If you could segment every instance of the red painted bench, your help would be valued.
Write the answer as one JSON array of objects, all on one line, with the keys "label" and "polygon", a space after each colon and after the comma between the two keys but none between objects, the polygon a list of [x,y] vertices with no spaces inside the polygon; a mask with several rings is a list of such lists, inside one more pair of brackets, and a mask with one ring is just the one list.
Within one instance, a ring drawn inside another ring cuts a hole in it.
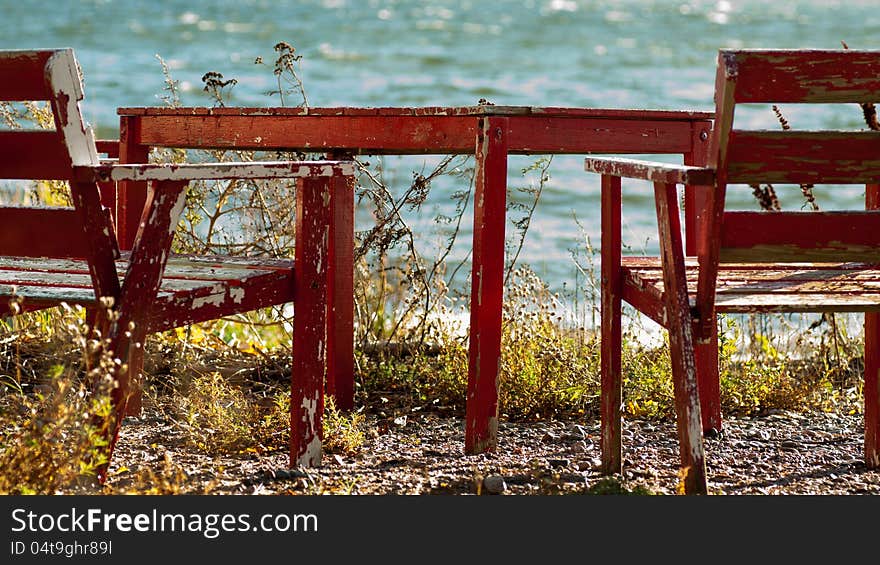
[{"label": "red painted bench", "polygon": [[[119,363],[114,375],[117,385],[112,394],[113,415],[103,425],[111,454],[126,406],[129,380],[143,369],[143,340],[151,333],[273,305],[291,303],[295,304],[291,417],[291,464],[313,465],[320,461],[321,414],[326,363],[326,334],[327,250],[330,191],[353,188],[354,165],[349,161],[289,161],[171,165],[117,162],[99,159],[96,143],[80,112],[83,89],[73,51],[69,49],[0,51],[0,101],[49,101],[55,119],[55,130],[0,130],[0,178],[66,180],[69,184],[73,208],[0,206],[0,315],[11,314],[9,299],[15,296],[25,311],[66,303],[83,305],[98,312],[93,324],[109,339],[108,346]],[[295,260],[179,255],[171,253],[171,243],[185,199],[187,183],[194,180],[261,179],[278,178],[296,180]],[[142,180],[144,207],[127,251],[120,253],[112,216],[101,202],[99,185]],[[110,299],[112,315],[98,304]],[[106,478],[106,466],[99,475]]]},{"label": "red painted bench", "polygon": [[[864,456],[868,468],[880,468],[880,393],[877,386],[880,357],[880,184],[880,131],[763,131],[734,129],[734,111],[739,103],[804,103],[849,104],[873,102],[880,96],[880,51],[743,50],[719,52],[716,84],[716,116],[706,167],[689,167],[617,158],[587,158],[585,169],[602,175],[602,459],[605,473],[621,471],[621,304],[624,300],[666,328],[669,334],[682,474],[686,493],[707,493],[707,482],[702,431],[721,428],[716,313],[865,311]],[[725,197],[729,185],[762,184],[866,184],[866,211],[800,212],[755,212],[726,210]],[[660,257],[621,257],[621,176],[653,181],[659,231]],[[677,184],[696,185],[689,200],[696,213],[695,257],[686,257],[680,228]]]}]

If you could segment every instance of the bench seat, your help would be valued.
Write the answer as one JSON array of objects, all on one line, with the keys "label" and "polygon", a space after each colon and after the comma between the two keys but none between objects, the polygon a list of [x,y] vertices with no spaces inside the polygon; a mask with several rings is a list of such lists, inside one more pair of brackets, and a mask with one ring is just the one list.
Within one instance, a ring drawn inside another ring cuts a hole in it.
[{"label": "bench seat", "polygon": [[[880,265],[847,262],[843,263],[796,263],[774,264],[770,267],[765,263],[725,263],[720,265],[717,279],[715,308],[718,313],[796,312],[880,312]],[[655,321],[664,324],[666,316],[662,265],[659,257],[622,257],[621,268],[624,301],[645,307],[644,312]],[[694,308],[698,276],[697,260],[690,258],[684,261],[690,302]]]},{"label": "bench seat", "polygon": [[[151,307],[148,322],[149,332],[157,332],[181,326],[215,319],[233,305],[255,309],[294,301],[293,260],[200,255],[173,254],[169,258],[157,297]],[[88,307],[97,305],[86,260],[65,258],[33,258],[0,256],[0,297],[18,296],[23,298],[21,306],[25,311],[55,306],[61,301]],[[116,263],[121,281],[128,267],[129,253],[125,252]],[[5,300],[0,309],[1,314],[9,310]]]}]

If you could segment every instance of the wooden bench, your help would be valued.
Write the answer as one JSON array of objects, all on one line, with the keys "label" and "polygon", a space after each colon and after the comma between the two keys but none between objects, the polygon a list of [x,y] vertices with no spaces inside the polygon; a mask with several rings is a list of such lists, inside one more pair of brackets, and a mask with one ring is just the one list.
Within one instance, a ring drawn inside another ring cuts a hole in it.
[{"label": "wooden bench", "polygon": [[[327,257],[330,191],[353,186],[354,165],[348,161],[289,161],[168,165],[117,162],[99,159],[93,134],[83,120],[79,105],[84,96],[77,63],[72,49],[0,51],[0,101],[49,101],[54,115],[55,129],[34,131],[16,129],[0,131],[0,178],[66,180],[69,184],[73,208],[0,207],[0,316],[12,313],[8,299],[15,297],[25,311],[67,303],[83,305],[99,313],[93,321],[118,361],[112,398],[113,416],[101,424],[108,441],[108,460],[117,438],[127,399],[128,381],[143,369],[143,340],[151,333],[278,304],[295,303],[291,411],[291,465],[316,465],[321,459],[321,418],[325,372]],[[296,180],[295,256],[293,260],[218,256],[182,256],[170,251],[189,181],[267,178]],[[146,184],[145,205],[130,251],[120,253],[111,213],[101,204],[99,184],[141,180]],[[106,477],[106,466],[99,472],[102,482]],[[98,306],[109,301],[111,311]]]},{"label": "wooden bench", "polygon": [[[716,115],[706,167],[689,167],[617,158],[587,158],[585,170],[602,174],[602,460],[605,473],[621,472],[621,304],[623,300],[668,329],[682,472],[686,494],[708,492],[702,431],[721,426],[717,356],[717,313],[782,312],[865,312],[864,455],[868,468],[880,467],[880,394],[877,387],[880,368],[880,183],[880,131],[765,131],[734,129],[734,111],[739,103],[804,103],[849,104],[874,102],[880,95],[880,51],[740,50],[719,52],[716,83]],[[726,210],[725,197],[728,185],[760,184],[866,184],[866,211],[800,212],[755,212]],[[621,176],[653,181],[659,232],[660,257],[621,257]],[[685,257],[680,227],[677,185],[695,185],[686,203],[695,205],[696,226],[695,257]]]}]

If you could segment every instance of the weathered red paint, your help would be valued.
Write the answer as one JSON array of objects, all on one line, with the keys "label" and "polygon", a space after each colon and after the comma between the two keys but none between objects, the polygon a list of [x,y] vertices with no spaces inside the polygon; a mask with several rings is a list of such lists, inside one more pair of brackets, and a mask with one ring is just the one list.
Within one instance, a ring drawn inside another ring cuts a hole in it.
[{"label": "weathered red paint", "polygon": [[[111,454],[118,438],[129,395],[129,380],[138,379],[143,366],[131,366],[131,362],[143,363],[142,349],[147,335],[147,321],[152,303],[158,293],[178,219],[182,211],[186,181],[161,182],[151,190],[148,196],[139,233],[137,234],[125,277],[114,308],[118,317],[109,324],[109,340],[107,348],[118,361],[119,367],[115,375],[116,385],[111,394],[112,404],[115,408],[106,422],[107,430],[105,434],[110,443],[108,449]],[[107,465],[99,469],[99,477],[103,482],[106,478]]]},{"label": "weathered red paint", "polygon": [[703,451],[700,408],[693,351],[692,321],[687,289],[676,185],[669,183],[655,183],[655,194],[661,258],[663,265],[664,280],[670,355],[673,379],[677,429],[679,438],[681,468],[684,491],[689,494],[707,494],[707,486],[705,456]]},{"label": "weathered red paint", "polygon": [[0,91],[0,101],[41,101],[50,100],[52,93],[46,79],[45,70],[48,60],[58,51],[54,50],[7,50],[0,52],[0,85],[4,85]]},{"label": "weathered red paint", "polygon": [[[98,422],[108,441],[107,454],[110,458],[127,405],[134,410],[138,401],[128,384],[143,370],[143,341],[149,333],[257,308],[295,301],[295,280],[307,305],[295,304],[298,314],[314,309],[315,315],[297,316],[296,331],[299,341],[295,373],[300,381],[320,384],[324,378],[323,355],[326,339],[325,303],[329,191],[353,191],[354,163],[338,161],[257,162],[162,166],[145,163],[149,147],[134,143],[134,130],[124,129],[121,142],[105,141],[97,143],[82,119],[78,104],[83,96],[77,65],[71,49],[40,52],[0,51],[0,99],[44,99],[51,102],[57,130],[50,132],[4,132],[0,139],[0,167],[0,176],[69,180],[73,209],[0,208],[3,234],[0,238],[0,297],[22,296],[25,311],[66,303],[86,305],[90,318],[117,360],[110,419]],[[309,194],[300,205],[300,216],[309,220],[297,228],[297,253],[305,264],[294,269],[291,261],[209,256],[173,256],[170,250],[188,182],[195,179],[274,178],[303,178]],[[130,252],[120,253],[113,217],[117,218],[121,234]],[[115,194],[112,182],[134,180],[125,187],[129,194]],[[320,410],[312,412],[311,429],[320,429]],[[38,152],[45,152],[45,169],[38,168]],[[107,464],[98,470],[100,480],[106,479]],[[324,231],[307,236],[316,225]],[[109,205],[118,205],[113,215],[102,199]]]},{"label": "weathered red paint", "polygon": [[4,158],[0,163],[0,178],[9,179],[29,179],[38,178],[48,180],[65,180],[69,178],[71,164],[69,155],[61,137],[55,131],[49,130],[29,131],[9,130],[0,132],[0,153]]},{"label": "weathered red paint", "polygon": [[[330,238],[328,244],[329,255],[327,277],[330,282],[327,295],[328,314],[327,327],[327,393],[333,396],[338,409],[348,411],[354,409],[354,229],[355,213],[354,208],[355,194],[354,177],[341,177],[332,179],[330,210]],[[342,159],[350,157],[339,151],[327,155],[331,159]]]},{"label": "weathered red paint", "polygon": [[622,176],[630,178],[641,179],[656,182],[700,185],[713,184],[715,179],[715,174],[713,170],[701,167],[694,167],[677,165],[658,162],[649,162],[630,159],[603,157],[590,157],[585,160],[585,170],[605,175]]},{"label": "weathered red paint", "polygon": [[736,103],[843,103],[874,102],[880,85],[880,64],[876,51],[799,49],[795,50],[736,50],[722,51],[719,55],[719,71],[737,83],[735,99]]},{"label": "weathered red paint", "polygon": [[724,261],[752,262],[760,260],[771,260],[776,262],[841,261],[880,262],[880,211],[783,212],[770,213],[743,211],[727,211],[724,216],[724,228],[720,243],[720,253]]},{"label": "weathered red paint", "polygon": [[[864,368],[864,457],[867,468],[872,469],[880,468],[880,313],[868,311],[865,315],[864,330],[865,338],[864,349],[865,355]],[[866,210],[880,210],[880,184],[867,184],[866,189]]]},{"label": "weathered red paint", "polygon": [[[622,159],[586,159],[585,170],[654,180],[662,259],[635,257],[621,258],[622,298],[668,329],[675,386],[680,446],[686,493],[705,492],[705,467],[697,428],[706,430],[721,425],[718,373],[716,312],[865,312],[865,463],[872,468],[879,467],[880,411],[878,376],[880,369],[880,239],[879,235],[880,186],[868,184],[865,211],[759,213],[724,210],[728,183],[773,182],[859,184],[880,177],[879,132],[749,132],[731,129],[736,102],[873,102],[879,79],[880,51],[720,51],[716,81],[716,115],[705,163],[699,155],[687,157],[688,168]],[[696,210],[688,212],[688,248],[697,254],[697,263],[683,256],[675,183],[699,180],[692,172],[704,165],[713,175],[712,187],[697,186],[684,200]],[[603,248],[603,257],[614,252]]]},{"label": "weathered red paint", "polygon": [[466,403],[465,452],[471,454],[494,450],[497,446],[498,398],[501,363],[501,327],[503,296],[507,160],[506,128],[508,119],[501,117],[490,117],[480,119],[476,148],[472,271],[471,328],[480,328],[480,333],[471,332],[469,346],[469,373]]},{"label": "weathered red paint", "polygon": [[322,416],[324,405],[324,380],[326,376],[327,314],[327,267],[331,220],[330,207],[330,185],[328,179],[315,178],[297,180],[295,261],[294,280],[295,304],[292,362],[290,466],[317,466],[321,464]]},{"label": "weathered red paint", "polygon": [[[130,147],[148,148],[152,146],[275,150],[332,151],[356,154],[415,154],[472,153],[481,118],[505,118],[506,155],[497,154],[499,161],[508,154],[609,152],[642,154],[646,152],[704,154],[706,142],[698,133],[711,128],[711,113],[654,110],[518,107],[483,105],[468,107],[377,108],[125,108],[119,110]],[[345,407],[354,383],[347,376],[353,361],[348,348],[352,336],[344,331],[353,324],[339,300],[349,297],[350,282],[342,270],[343,255],[331,249],[333,279],[328,305],[337,315],[330,318],[331,333],[328,337],[328,390]],[[500,335],[500,316],[472,315],[471,335],[472,341],[493,341],[492,335]],[[496,284],[482,283],[482,288],[472,279],[472,296],[491,297],[501,303],[504,279],[495,276]],[[476,172],[488,185],[506,188],[506,178],[494,176],[507,168]],[[472,414],[465,419],[474,422],[473,429],[488,429],[491,415],[498,410],[488,407],[479,416]],[[348,217],[347,200],[334,199],[332,218]],[[340,243],[350,229],[343,223],[334,223],[334,241]],[[477,356],[471,356],[470,379],[477,378]],[[503,206],[492,221],[504,226]],[[482,443],[487,450],[495,446],[493,441]],[[496,252],[503,255],[503,246],[495,246]]]},{"label": "weathered red paint", "polygon": [[622,326],[621,321],[622,294],[621,259],[621,177],[603,175],[601,182],[601,356],[601,437],[602,471],[606,474],[621,473],[622,467],[621,410],[623,377],[621,371]]},{"label": "weathered red paint", "polygon": [[[74,208],[16,207],[0,207],[0,226],[5,226],[0,235],[0,255],[8,255],[38,257],[61,257],[65,256],[86,257],[88,253],[88,245],[78,216]],[[53,231],[58,237],[45,238],[47,226],[51,226]],[[16,229],[6,229],[14,225]]]},{"label": "weathered red paint", "polygon": [[[147,192],[147,182],[122,181],[117,184],[117,200],[115,204],[115,212],[117,235],[121,249],[128,250],[132,248],[140,217],[145,205]],[[138,143],[139,129],[140,125],[138,121],[122,116],[120,120],[119,164],[134,163],[148,163],[150,147]]]},{"label": "weathered red paint", "polygon": [[880,177],[880,131],[751,131],[731,130],[728,148],[727,183],[826,184],[846,184],[870,182]]}]

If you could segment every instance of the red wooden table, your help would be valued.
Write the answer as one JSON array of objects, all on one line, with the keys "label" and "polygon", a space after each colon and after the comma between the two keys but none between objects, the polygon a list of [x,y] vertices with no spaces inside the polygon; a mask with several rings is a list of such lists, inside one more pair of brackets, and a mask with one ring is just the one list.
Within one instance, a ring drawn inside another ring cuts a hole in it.
[{"label": "red wooden table", "polygon": [[[576,108],[549,108],[483,105],[466,107],[380,108],[120,108],[120,162],[145,162],[151,147],[323,152],[337,159],[340,155],[474,154],[476,158],[468,392],[466,406],[466,453],[493,451],[497,443],[498,390],[500,369],[507,172],[508,154],[682,154],[685,164],[703,165],[712,114],[701,112]],[[337,201],[331,202],[333,218],[331,229],[329,320],[327,393],[335,395],[338,406],[349,410],[353,405],[353,271],[354,191],[341,190]],[[144,193],[120,185],[115,209],[121,246],[133,241],[143,203],[132,196]],[[692,229],[688,229],[688,249],[692,249]]]}]

